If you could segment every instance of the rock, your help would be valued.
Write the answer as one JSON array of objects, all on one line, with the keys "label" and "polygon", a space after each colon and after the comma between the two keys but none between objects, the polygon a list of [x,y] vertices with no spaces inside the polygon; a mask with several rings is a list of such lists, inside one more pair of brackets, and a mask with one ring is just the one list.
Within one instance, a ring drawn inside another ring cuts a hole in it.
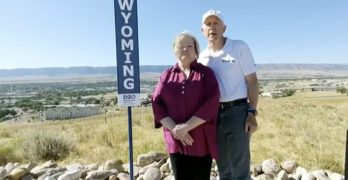
[{"label": "rock", "polygon": [[119,173],[117,176],[118,179],[121,180],[129,180],[130,178],[131,177],[127,174],[125,173]]},{"label": "rock", "polygon": [[313,174],[314,178],[315,176],[317,180],[329,180],[329,178],[325,172],[324,170],[314,170],[316,171],[312,171],[311,174]]},{"label": "rock", "polygon": [[87,173],[90,171],[86,169],[82,169],[81,172],[82,170],[81,175],[80,179],[81,178],[82,179],[86,179]]},{"label": "rock", "polygon": [[29,170],[30,172],[35,166],[36,168],[37,164],[32,162],[30,162],[26,164],[20,166],[21,168],[25,168]]},{"label": "rock", "polygon": [[150,164],[146,166],[145,166],[139,170],[139,174],[144,174],[148,169],[152,167],[159,168],[160,168],[160,163],[158,162],[154,162]]},{"label": "rock", "polygon": [[103,168],[103,170],[108,170],[115,169],[119,172],[124,172],[124,168],[122,166],[123,162],[120,160],[110,160],[106,162],[105,161]]},{"label": "rock", "polygon": [[306,174],[307,174],[307,170],[304,168],[299,166],[299,167],[296,168],[295,174],[301,175]]},{"label": "rock", "polygon": [[152,167],[161,168],[159,167],[165,163],[160,164],[162,163],[159,162],[156,162],[156,161],[146,166],[147,167]]},{"label": "rock", "polygon": [[98,170],[99,165],[97,164],[92,164],[85,166],[85,169],[90,170],[88,171]]},{"label": "rock", "polygon": [[301,178],[301,180],[315,180],[316,178],[310,173],[304,173]]},{"label": "rock", "polygon": [[8,176],[12,170],[16,168],[15,167],[13,163],[7,163],[5,167],[7,174]]},{"label": "rock", "polygon": [[[169,167],[172,171],[172,165],[169,157],[166,162],[169,163]],[[216,168],[216,172],[217,170],[217,166],[215,166]]]},{"label": "rock", "polygon": [[[49,178],[53,178],[55,180],[59,179],[57,178],[64,174],[64,172],[60,172],[58,173],[57,173],[53,175],[48,177]],[[44,179],[46,180],[46,178]]]},{"label": "rock", "polygon": [[211,176],[217,177],[218,175],[218,173],[214,171],[211,171]]},{"label": "rock", "polygon": [[287,180],[288,179],[288,175],[286,171],[284,170],[282,170],[278,173],[277,180]]},{"label": "rock", "polygon": [[18,180],[25,175],[29,173],[29,170],[25,168],[17,168],[13,169],[10,173],[9,176],[11,180]]},{"label": "rock", "polygon": [[74,170],[66,172],[65,173],[59,176],[57,180],[79,180],[80,176],[81,178],[82,171],[80,170]]},{"label": "rock", "polygon": [[3,167],[0,167],[0,179],[4,179],[7,174],[7,170]]},{"label": "rock", "polygon": [[337,173],[333,173],[329,175],[329,178],[332,180],[344,180],[344,176],[340,174]]},{"label": "rock", "polygon": [[115,175],[111,175],[109,178],[109,180],[118,180],[117,176]]},{"label": "rock", "polygon": [[152,151],[147,154],[150,154],[152,156],[153,156],[154,161],[159,161],[163,159],[167,159],[168,158],[168,154],[166,153],[156,152]]},{"label": "rock", "polygon": [[262,166],[262,171],[266,174],[277,174],[280,170],[280,168],[278,164],[272,159],[268,159],[268,160],[263,161]]},{"label": "rock", "polygon": [[58,167],[57,163],[53,161],[49,160],[51,161],[46,161],[45,163],[40,166],[43,168],[54,168]]},{"label": "rock", "polygon": [[47,169],[46,174],[45,172],[46,177],[51,176],[53,176],[55,174],[66,171],[68,169],[60,167],[55,167],[57,168],[51,168]]},{"label": "rock", "polygon": [[21,178],[20,180],[36,180],[36,178],[31,174],[27,174],[22,177]]},{"label": "rock", "polygon": [[160,180],[161,178],[161,173],[159,169],[155,167],[149,167],[145,173],[143,177],[144,180]]},{"label": "rock", "polygon": [[324,170],[325,173],[327,177],[330,177],[331,176],[333,172],[329,170]]},{"label": "rock", "polygon": [[37,166],[32,169],[31,170],[30,172],[34,174],[35,174],[36,177],[41,176],[43,174],[44,174],[46,173],[41,171],[43,170],[47,171],[45,169],[51,168],[55,168],[57,167],[57,163],[53,161],[48,161],[44,163],[45,164],[39,165]]},{"label": "rock", "polygon": [[145,166],[152,163],[154,160],[152,156],[147,154],[142,154],[138,156],[137,161],[138,165],[141,167]]},{"label": "rock", "polygon": [[291,180],[300,180],[302,175],[298,174],[288,174],[288,179]]},{"label": "rock", "polygon": [[167,162],[160,167],[161,172],[168,173],[170,173],[171,169],[170,170],[170,165],[168,164],[171,164]]},{"label": "rock", "polygon": [[143,179],[143,175],[144,174],[140,175],[135,179],[138,180],[145,180]]},{"label": "rock", "polygon": [[274,174],[262,174],[258,176],[257,175],[256,180],[272,180],[276,177],[275,176]]},{"label": "rock", "polygon": [[66,166],[67,171],[80,170],[84,169],[84,166],[79,163],[72,163],[74,164],[70,164]]},{"label": "rock", "polygon": [[251,165],[251,174],[256,177],[261,174],[262,174],[262,165],[258,164],[259,165]]},{"label": "rock", "polygon": [[55,168],[50,168],[36,169],[35,168],[31,170],[31,173],[35,176],[33,177],[39,178],[37,177],[45,176],[42,178],[47,177],[45,175],[48,170],[50,169],[54,169]]},{"label": "rock", "polygon": [[285,161],[281,163],[281,168],[285,170],[288,174],[291,174],[296,171],[297,165],[297,163],[296,162],[292,160],[287,160],[289,161]]},{"label": "rock", "polygon": [[137,161],[138,165],[141,167],[148,165],[154,162],[155,161],[159,161],[163,159],[167,159],[168,158],[168,154],[167,153],[153,152],[153,151],[146,154],[142,154],[138,156]]},{"label": "rock", "polygon": [[63,174],[63,173],[68,170],[64,167],[56,167],[54,168],[46,168],[40,170],[40,172],[39,170],[37,174],[44,172],[43,176],[46,177],[55,176],[57,174],[61,174],[59,175]]},{"label": "rock", "polygon": [[91,171],[87,173],[86,180],[100,180],[98,179],[102,180],[106,179],[106,178],[111,176],[112,175],[117,175],[117,172],[109,170],[105,170],[101,171]]},{"label": "rock", "polygon": [[[57,178],[56,178],[52,176],[53,177],[47,177],[43,180],[57,180]],[[62,172],[62,174],[63,174],[63,173]]]},{"label": "rock", "polygon": [[210,176],[210,180],[220,180],[218,178],[214,176]]},{"label": "rock", "polygon": [[170,175],[165,178],[162,180],[175,180],[174,176],[172,175]]},{"label": "rock", "polygon": [[146,172],[149,167],[145,166],[146,167],[142,167],[139,171],[139,174],[142,175]]},{"label": "rock", "polygon": [[[6,164],[6,167],[0,166],[0,180],[129,180],[129,164],[121,164],[121,161],[114,160],[110,160],[101,165],[95,164],[84,166],[78,163],[69,164],[65,167],[58,167],[56,162],[48,161],[41,165],[37,165],[31,162],[27,164],[11,163]],[[341,174],[333,172],[329,170],[317,170],[309,172],[304,168],[297,165],[295,161],[285,161],[279,166],[273,159],[263,161],[262,165],[251,165],[250,168],[251,176],[253,180],[344,180],[344,176]],[[133,166],[134,175],[134,179],[139,180],[175,180],[171,167],[170,158],[162,159],[168,155],[159,155],[154,152],[146,154],[152,162],[140,167],[138,166]],[[211,166],[210,180],[218,180],[219,178],[215,165]],[[8,173],[7,168],[12,171]],[[123,172],[117,170],[122,168]],[[111,170],[102,170],[105,168]]]},{"label": "rock", "polygon": [[[133,175],[134,177],[138,177],[139,176],[139,172],[141,168],[137,166],[133,165]],[[124,164],[122,166],[124,169],[124,171],[129,173],[130,175],[130,164],[128,163]]]}]

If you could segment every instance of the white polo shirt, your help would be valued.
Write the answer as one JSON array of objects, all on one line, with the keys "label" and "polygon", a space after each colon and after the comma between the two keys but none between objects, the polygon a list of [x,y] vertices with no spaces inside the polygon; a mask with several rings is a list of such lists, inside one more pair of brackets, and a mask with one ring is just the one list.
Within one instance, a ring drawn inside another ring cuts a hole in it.
[{"label": "white polo shirt", "polygon": [[246,76],[257,71],[256,65],[250,50],[247,44],[240,40],[232,40],[227,38],[224,47],[219,51],[211,54],[208,47],[201,53],[198,62],[211,68],[214,72],[219,84],[220,92],[220,102],[226,102],[248,97],[247,92],[247,85],[245,77]]}]

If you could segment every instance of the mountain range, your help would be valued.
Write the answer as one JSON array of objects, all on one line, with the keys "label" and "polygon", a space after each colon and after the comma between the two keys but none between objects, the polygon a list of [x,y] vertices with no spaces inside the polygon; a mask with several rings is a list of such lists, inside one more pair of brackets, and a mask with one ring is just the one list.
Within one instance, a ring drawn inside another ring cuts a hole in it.
[{"label": "mountain range", "polygon": [[[285,79],[308,78],[325,78],[329,77],[338,78],[348,77],[348,64],[258,64],[258,74],[259,78],[268,79],[281,78]],[[60,67],[34,68],[3,69],[0,69],[0,79],[6,79],[8,80],[12,78],[17,79],[32,77],[32,78],[43,77],[50,77],[54,78],[65,77],[73,77],[96,76],[112,76],[116,77],[117,71],[116,66],[98,67],[84,66],[79,67],[66,67],[68,68]],[[140,72],[141,76],[147,76],[150,74],[157,75],[157,76],[167,68],[171,66],[168,65],[140,65]]]}]

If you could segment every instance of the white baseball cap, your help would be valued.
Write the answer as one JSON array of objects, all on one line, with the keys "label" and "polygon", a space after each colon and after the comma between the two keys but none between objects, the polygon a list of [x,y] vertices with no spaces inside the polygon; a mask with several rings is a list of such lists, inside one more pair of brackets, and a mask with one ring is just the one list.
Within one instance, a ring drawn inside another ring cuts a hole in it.
[{"label": "white baseball cap", "polygon": [[205,20],[209,17],[214,16],[218,18],[219,20],[220,18],[220,21],[224,23],[224,21],[221,15],[221,12],[216,10],[209,10],[205,13],[204,14],[202,18],[202,24],[204,24]]}]

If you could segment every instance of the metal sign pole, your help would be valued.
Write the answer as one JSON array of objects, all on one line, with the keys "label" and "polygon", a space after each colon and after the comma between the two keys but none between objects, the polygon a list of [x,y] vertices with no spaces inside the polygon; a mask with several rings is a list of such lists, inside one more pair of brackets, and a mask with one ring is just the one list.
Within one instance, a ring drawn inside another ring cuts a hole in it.
[{"label": "metal sign pole", "polygon": [[134,175],[133,166],[133,150],[132,133],[132,109],[129,105],[128,107],[128,133],[129,137],[128,135],[129,145],[129,155],[130,171],[130,179],[133,180],[133,173]]},{"label": "metal sign pole", "polygon": [[345,179],[348,179],[348,131],[347,129],[346,142],[346,147],[345,162]]}]

